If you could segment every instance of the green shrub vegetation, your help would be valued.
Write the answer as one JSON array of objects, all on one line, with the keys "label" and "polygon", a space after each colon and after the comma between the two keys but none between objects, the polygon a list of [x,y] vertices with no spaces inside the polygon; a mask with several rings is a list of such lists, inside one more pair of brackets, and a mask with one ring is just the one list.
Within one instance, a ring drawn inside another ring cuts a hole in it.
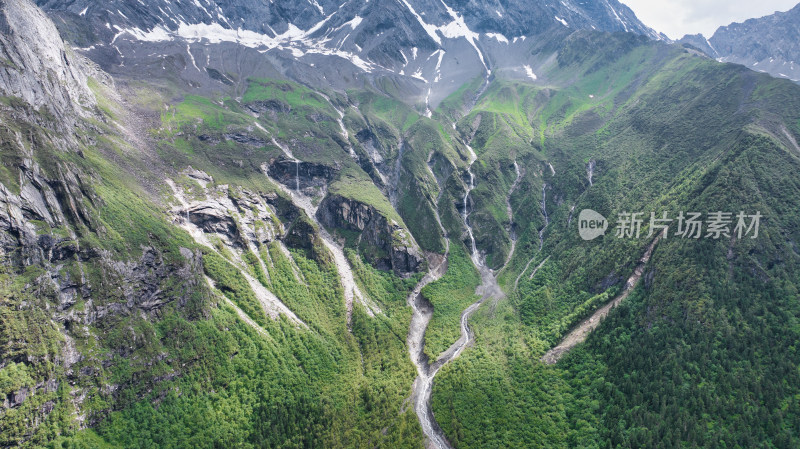
[{"label": "green shrub vegetation", "polygon": [[[470,219],[477,242],[508,296],[482,305],[470,320],[475,342],[438,373],[431,405],[448,440],[457,448],[587,448],[800,447],[800,177],[800,158],[791,140],[800,140],[800,87],[627,33],[580,32],[531,43],[531,51],[555,55],[538,71],[540,83],[510,78],[499,69],[479,99],[483,78],[469,80],[426,118],[394,79],[377,77],[360,89],[322,93],[289,80],[244,79],[242,99],[189,95],[171,82],[128,85],[139,97],[132,103],[159,119],[149,135],[153,151],[132,147],[116,128],[129,114],[96,79],[89,84],[98,99],[97,114],[64,135],[51,111],[34,111],[19,98],[0,97],[0,180],[10,193],[20,194],[28,177],[19,167],[34,160],[65,211],[62,224],[30,219],[37,240],[14,246],[20,230],[4,234],[0,279],[0,393],[8,406],[0,409],[0,447],[104,448],[117,447],[420,448],[425,442],[410,398],[416,373],[405,346],[412,312],[405,301],[423,274],[403,279],[365,263],[376,254],[362,234],[337,229],[360,288],[382,311],[373,316],[357,301],[349,325],[341,281],[313,223],[262,171],[284,155],[276,141],[325,173],[326,191],[362,202],[409,230],[424,250],[442,255],[450,238],[447,272],[421,292],[435,308],[425,338],[425,352],[433,361],[459,337],[461,312],[476,300],[480,276],[468,254],[462,210],[469,144],[479,156],[472,168],[477,184],[470,196]],[[173,222],[176,202],[163,178],[173,178],[193,202],[207,193],[183,171],[190,166],[213,175],[212,185],[240,203],[243,188],[269,202],[278,236],[254,249],[230,248],[211,235],[212,249],[201,246]],[[586,340],[551,367],[539,359],[574,326],[621,293],[651,241],[648,216],[662,212],[761,212],[760,238],[682,239],[673,234],[659,242],[637,286]],[[606,235],[588,243],[577,236],[577,214],[588,207],[601,213],[613,222]],[[251,275],[304,322],[267,315],[245,274]],[[640,239],[616,239],[613,224],[621,212],[644,212],[645,221]],[[509,199],[517,162],[523,177]],[[591,183],[586,171],[590,160],[596,167]],[[516,234],[516,251],[506,263]],[[383,162],[369,160],[375,150]]]},{"label": "green shrub vegetation", "polygon": [[476,288],[480,283],[480,277],[465,250],[461,245],[452,244],[446,273],[441,279],[428,285],[422,289],[422,295],[434,306],[434,312],[425,334],[425,352],[431,360],[435,360],[438,356],[457,340],[461,333],[460,318],[462,311],[480,298],[475,293]]},{"label": "green shrub vegetation", "polygon": [[[527,118],[542,133],[538,147],[557,169],[553,176],[546,167],[541,176],[548,185],[548,226],[541,255],[536,234],[543,224],[538,203],[532,208],[512,199],[518,224],[530,220],[533,226],[521,227],[517,253],[501,280],[509,289],[532,256],[532,267],[550,257],[531,280],[531,267],[520,278],[518,291],[495,309],[481,308],[472,321],[477,345],[441,371],[434,386],[433,409],[448,438],[458,447],[795,447],[799,442],[797,324],[800,314],[797,239],[800,183],[793,174],[800,161],[769,123],[757,119],[766,108],[784,123],[796,123],[800,98],[797,87],[730,65],[719,65],[684,52],[615,35],[625,52],[584,32],[567,39],[552,80],[576,70],[585,74],[578,82],[550,93],[550,103]],[[545,366],[537,360],[575,324],[620,292],[648,245],[649,212],[668,211],[674,219],[679,211],[762,213],[765,217],[758,240],[733,238],[688,240],[672,235],[658,244],[637,288],[587,339],[554,366]],[[577,213],[586,207],[599,211],[613,222],[605,237],[584,243],[577,234]],[[640,240],[616,239],[613,226],[622,211],[646,213]],[[481,100],[496,114],[514,115],[500,98]],[[586,165],[591,158],[597,162],[593,186],[586,180]],[[507,90],[487,91],[486,97],[511,95]],[[630,63],[641,59],[654,61],[651,66]],[[534,187],[536,181],[524,180],[520,188]],[[491,138],[478,141],[491,147]]]}]

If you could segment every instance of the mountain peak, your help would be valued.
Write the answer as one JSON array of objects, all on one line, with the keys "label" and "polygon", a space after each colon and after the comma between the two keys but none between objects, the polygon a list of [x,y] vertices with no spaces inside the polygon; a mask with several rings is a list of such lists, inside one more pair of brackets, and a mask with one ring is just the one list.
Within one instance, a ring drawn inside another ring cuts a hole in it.
[{"label": "mountain peak", "polygon": [[[277,0],[268,4],[252,0],[233,0],[221,2],[206,0],[155,0],[143,8],[139,2],[128,0],[111,0],[101,4],[88,0],[39,0],[39,5],[75,23],[89,23],[92,30],[85,34],[99,44],[128,31],[136,38],[144,39],[170,35],[179,36],[181,27],[206,25],[239,32],[252,32],[273,39],[295,30],[320,35],[356,18],[370,18],[372,27],[414,27],[437,43],[446,38],[456,38],[471,34],[497,34],[507,38],[536,35],[558,26],[574,29],[633,32],[659,40],[664,37],[640,22],[629,8],[616,0],[598,0],[577,2],[570,0],[554,3],[542,0],[532,1],[512,0],[505,3],[494,0],[446,1],[397,0],[365,2],[350,0],[340,4],[325,0],[290,1]],[[379,10],[388,12],[388,17],[381,16]]]},{"label": "mountain peak", "polygon": [[790,10],[758,18],[749,19],[740,23],[733,23],[718,28],[710,39],[698,34],[684,36],[679,42],[688,43],[700,49],[710,56],[722,62],[731,62],[744,65],[756,71],[767,73],[777,77],[800,81],[800,29],[800,3]]}]

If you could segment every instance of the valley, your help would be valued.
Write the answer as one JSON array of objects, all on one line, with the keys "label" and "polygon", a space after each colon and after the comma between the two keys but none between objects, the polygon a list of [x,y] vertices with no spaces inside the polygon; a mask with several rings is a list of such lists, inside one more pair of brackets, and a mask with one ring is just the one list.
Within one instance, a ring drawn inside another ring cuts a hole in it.
[{"label": "valley", "polygon": [[[208,0],[170,2],[10,0],[0,5],[0,396],[0,446],[65,448],[150,447],[400,448],[797,447],[800,442],[800,332],[800,226],[800,86],[668,41],[616,0],[589,2],[371,2]],[[619,238],[612,226],[623,213],[641,212],[643,237],[651,230],[650,211],[757,211],[764,217],[760,237],[685,238],[675,233],[677,224],[655,238]],[[587,208],[610,218],[609,231],[590,242],[579,237],[577,216]]]}]

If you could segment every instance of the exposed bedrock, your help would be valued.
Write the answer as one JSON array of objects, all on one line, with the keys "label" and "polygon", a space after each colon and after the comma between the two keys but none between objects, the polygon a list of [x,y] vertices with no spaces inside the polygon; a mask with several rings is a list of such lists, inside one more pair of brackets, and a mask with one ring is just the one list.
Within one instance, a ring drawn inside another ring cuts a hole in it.
[{"label": "exposed bedrock", "polygon": [[335,194],[329,194],[323,199],[317,211],[316,216],[320,223],[328,228],[344,230],[346,234],[356,233],[355,243],[359,250],[371,264],[379,269],[387,271],[392,270],[396,275],[406,277],[421,270],[424,266],[424,256],[410,233],[395,221],[386,217],[373,207],[364,203]]},{"label": "exposed bedrock", "polygon": [[327,185],[335,176],[337,169],[326,165],[309,162],[300,161],[296,161],[288,159],[279,159],[268,165],[268,175],[291,189],[297,189],[298,185],[301,190],[312,188],[319,191],[323,191]]}]

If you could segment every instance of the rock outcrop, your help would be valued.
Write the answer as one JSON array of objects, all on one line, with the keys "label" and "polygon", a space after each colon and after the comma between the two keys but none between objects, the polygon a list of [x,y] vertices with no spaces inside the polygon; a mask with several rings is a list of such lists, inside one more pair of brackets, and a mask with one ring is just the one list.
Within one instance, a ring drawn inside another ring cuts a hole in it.
[{"label": "rock outcrop", "polygon": [[323,199],[317,211],[316,216],[320,223],[330,229],[341,229],[346,231],[358,233],[357,244],[360,251],[371,264],[382,270],[390,270],[399,276],[406,277],[423,269],[424,256],[410,233],[394,220],[388,218],[373,207],[364,203],[335,194],[329,194]]},{"label": "rock outcrop", "polygon": [[38,110],[44,106],[61,119],[68,116],[67,112],[83,114],[82,107],[92,107],[95,103],[94,97],[88,87],[84,61],[65,46],[53,22],[37,7],[29,0],[5,0],[0,5],[0,89],[6,95],[20,98]]},{"label": "rock outcrop", "polygon": [[279,182],[287,186],[291,189],[299,189],[305,191],[309,189],[313,189],[312,196],[318,194],[324,194],[326,187],[334,178],[337,172],[336,169],[326,165],[309,162],[299,161],[295,161],[287,159],[279,159],[268,165],[268,175]]},{"label": "rock outcrop", "polygon": [[180,225],[191,225],[208,236],[215,236],[232,249],[243,250],[251,249],[283,237],[286,231],[279,218],[279,208],[270,204],[279,200],[277,196],[261,195],[242,188],[231,188],[227,185],[212,185],[213,179],[208,174],[189,168],[183,174],[200,184],[203,194],[199,197],[191,198],[171,181],[169,181],[175,193],[182,203],[173,210],[175,222]]}]

